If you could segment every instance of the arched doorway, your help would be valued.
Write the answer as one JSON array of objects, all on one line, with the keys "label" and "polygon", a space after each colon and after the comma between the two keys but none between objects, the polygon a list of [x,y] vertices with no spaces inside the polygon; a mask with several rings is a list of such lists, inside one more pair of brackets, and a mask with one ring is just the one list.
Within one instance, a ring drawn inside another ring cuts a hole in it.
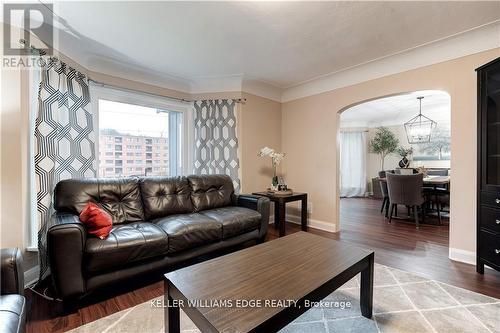
[{"label": "arched doorway", "polygon": [[[408,218],[405,207],[400,208],[399,218],[389,226],[384,216],[386,209],[379,178],[379,171],[395,170],[399,173],[418,168],[428,174],[426,186],[436,187],[429,181],[436,176],[449,176],[451,172],[451,99],[449,93],[439,90],[423,90],[389,95],[363,101],[347,106],[338,112],[338,141],[337,168],[339,211],[339,222],[341,231],[346,226],[356,228],[352,224],[362,220],[376,220],[383,228],[401,224],[406,225],[413,224],[415,219],[412,213],[413,221]],[[428,212],[420,211],[417,219],[427,216],[424,228],[435,226],[446,226],[446,246],[448,246],[449,204],[449,191],[446,197],[430,199]],[[430,140],[423,140],[417,143],[407,136],[412,132],[403,125],[419,114],[419,101],[416,97],[422,97],[422,115],[436,122]],[[376,138],[382,138],[382,144],[392,137],[394,141],[391,149],[385,152],[377,151],[372,144]],[[402,168],[399,163],[405,153],[408,154],[409,164]],[[437,186],[449,189],[445,178],[440,178],[444,182]],[[356,212],[357,218],[348,217],[349,212]]]}]

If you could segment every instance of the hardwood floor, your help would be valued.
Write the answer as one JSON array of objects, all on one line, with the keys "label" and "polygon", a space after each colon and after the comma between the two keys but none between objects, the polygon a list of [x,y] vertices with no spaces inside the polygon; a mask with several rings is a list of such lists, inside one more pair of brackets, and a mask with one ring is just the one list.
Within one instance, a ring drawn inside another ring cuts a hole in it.
[{"label": "hardwood floor", "polygon": [[[449,229],[447,225],[442,226],[426,224],[421,224],[418,231],[412,221],[393,220],[391,224],[387,224],[387,220],[380,212],[381,201],[369,199],[350,198],[341,200],[341,232],[335,234],[333,238],[375,250],[375,262],[385,265],[420,274],[433,279],[494,297],[500,298],[500,273],[491,269],[486,270],[484,275],[476,274],[475,266],[453,261],[448,258],[449,252]],[[399,209],[400,216],[407,212],[403,209]]]},{"label": "hardwood floor", "polygon": [[[394,220],[390,225],[380,212],[381,201],[368,199],[341,199],[341,232],[335,234],[309,228],[309,232],[370,249],[375,250],[375,262],[385,265],[420,274],[433,279],[495,297],[500,298],[500,273],[486,268],[484,275],[476,274],[474,266],[448,260],[448,226],[422,225],[418,231],[412,222]],[[64,313],[62,303],[55,301],[48,301],[28,290],[26,292],[28,311],[27,333],[63,332],[163,295],[163,287],[162,274],[157,274],[124,284],[116,284],[97,294],[87,298],[77,309],[68,313]],[[287,234],[299,231],[300,225],[287,224]],[[270,226],[267,241],[278,237],[277,231]]]}]

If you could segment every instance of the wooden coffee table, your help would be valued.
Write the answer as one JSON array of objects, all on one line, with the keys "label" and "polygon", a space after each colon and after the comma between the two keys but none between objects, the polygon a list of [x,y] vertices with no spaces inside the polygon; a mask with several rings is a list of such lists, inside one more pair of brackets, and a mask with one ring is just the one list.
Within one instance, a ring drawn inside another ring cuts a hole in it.
[{"label": "wooden coffee table", "polygon": [[361,272],[360,302],[362,315],[368,318],[372,317],[374,253],[346,244],[304,232],[300,232],[165,274],[165,332],[180,332],[180,318],[179,309],[181,308],[202,332],[276,332],[308,310],[308,303],[320,301],[356,275]]}]

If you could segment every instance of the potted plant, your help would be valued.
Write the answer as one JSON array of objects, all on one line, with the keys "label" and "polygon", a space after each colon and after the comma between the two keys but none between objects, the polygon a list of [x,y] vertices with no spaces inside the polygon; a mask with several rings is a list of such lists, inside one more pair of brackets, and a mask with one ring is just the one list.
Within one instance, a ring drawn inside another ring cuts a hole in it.
[{"label": "potted plant", "polygon": [[384,164],[386,156],[395,152],[398,147],[399,141],[395,135],[392,131],[385,127],[378,127],[374,137],[370,142],[369,145],[371,152],[375,153],[380,155],[381,159],[381,166],[382,172],[384,169]]},{"label": "potted plant", "polygon": [[410,164],[410,160],[407,158],[413,153],[413,149],[412,147],[406,148],[402,146],[399,146],[396,151],[398,155],[402,158],[398,163],[400,168],[408,168]]},{"label": "potted plant", "polygon": [[286,154],[282,152],[277,152],[273,149],[268,147],[265,147],[260,150],[258,156],[262,157],[264,156],[268,156],[271,158],[272,164],[273,174],[271,186],[271,189],[275,191],[278,190],[278,183],[277,168],[281,161],[282,161]]}]

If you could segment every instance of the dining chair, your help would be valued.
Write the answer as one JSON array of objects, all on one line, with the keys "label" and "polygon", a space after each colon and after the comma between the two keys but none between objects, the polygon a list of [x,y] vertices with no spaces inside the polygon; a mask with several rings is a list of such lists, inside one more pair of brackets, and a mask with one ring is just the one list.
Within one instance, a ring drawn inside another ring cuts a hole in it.
[{"label": "dining chair", "polygon": [[439,212],[445,211],[444,208],[450,206],[450,191],[448,190],[441,190],[437,197],[438,208]]},{"label": "dining chair", "polygon": [[427,171],[427,175],[430,176],[448,176],[449,171],[447,170],[449,169],[428,169]]},{"label": "dining chair", "polygon": [[387,173],[386,175],[389,198],[391,207],[389,217],[389,223],[391,223],[394,210],[397,208],[397,205],[404,205],[413,209],[416,226],[417,230],[419,228],[418,209],[420,207],[422,211],[422,222],[424,222],[425,216],[425,206],[424,208],[425,199],[422,192],[423,186],[423,174],[402,175]]},{"label": "dining chair", "polygon": [[[387,185],[386,181],[383,181],[379,180],[380,187],[383,200],[380,212],[383,213],[385,208],[385,216],[388,217],[389,203],[389,198]],[[379,178],[385,178],[387,172],[385,171],[379,171],[378,174]]]},{"label": "dining chair", "polygon": [[424,187],[423,190],[424,194],[426,197],[426,204],[431,211],[436,211],[439,225],[442,225],[442,212],[445,212],[444,207],[450,207],[450,189],[437,186],[435,187]]},{"label": "dining chair", "polygon": [[[437,211],[438,220],[440,225],[442,224],[442,218],[441,213],[445,205],[449,207],[449,195],[450,191],[449,184],[444,185],[428,185],[424,186],[424,193],[428,198],[427,202],[430,209]],[[429,176],[449,176],[449,169],[428,169],[426,173]]]},{"label": "dining chair", "polygon": [[414,168],[405,168],[407,169],[396,168],[394,171],[395,174],[401,174],[405,175],[410,174],[417,174],[418,172],[418,170]]}]

